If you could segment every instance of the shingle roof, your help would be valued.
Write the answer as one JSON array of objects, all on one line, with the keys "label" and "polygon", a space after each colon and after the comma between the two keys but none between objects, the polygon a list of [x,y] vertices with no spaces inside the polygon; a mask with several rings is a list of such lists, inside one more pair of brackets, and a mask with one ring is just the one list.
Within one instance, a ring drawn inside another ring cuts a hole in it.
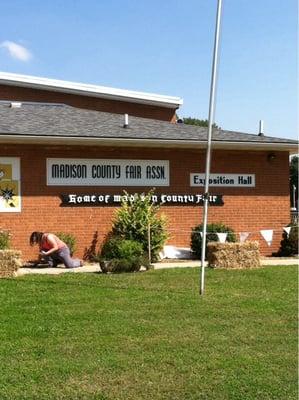
[{"label": "shingle roof", "polygon": [[[194,141],[194,143],[207,142],[207,128],[183,124],[175,124],[163,121],[129,116],[129,126],[124,129],[124,115],[76,108],[67,105],[59,104],[25,103],[19,108],[11,108],[9,102],[0,102],[0,136],[5,135],[21,137],[32,136],[40,137],[89,138],[126,139],[142,140],[147,139],[162,141],[178,141],[182,143],[186,141]],[[218,130],[213,133],[213,142],[230,142],[282,144],[297,145],[297,141],[272,137],[222,130]]]}]

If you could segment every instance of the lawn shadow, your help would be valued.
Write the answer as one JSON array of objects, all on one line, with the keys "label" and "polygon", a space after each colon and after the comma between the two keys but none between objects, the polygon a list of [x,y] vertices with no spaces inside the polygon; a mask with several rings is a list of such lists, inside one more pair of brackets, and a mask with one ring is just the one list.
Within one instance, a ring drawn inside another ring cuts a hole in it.
[{"label": "lawn shadow", "polygon": [[[1,278],[4,280],[12,284],[25,286],[29,286],[32,284],[36,284],[44,286],[47,285],[52,285],[58,287],[83,287],[96,288],[106,290],[121,290],[125,291],[130,290],[157,293],[161,293],[161,287],[143,287],[133,286],[129,284],[125,285],[108,285],[106,284],[102,285],[95,282],[82,282],[82,279],[80,282],[72,281],[61,281],[60,279],[64,274],[53,275],[43,274],[39,275],[43,279],[26,279],[27,275],[17,277],[9,278]],[[108,278],[113,275],[123,275],[121,274],[104,274],[100,272],[92,272],[86,274],[100,275]],[[168,287],[167,293],[171,292],[174,293],[186,293],[186,291],[172,289]],[[65,274],[77,275],[82,275],[82,273],[75,273],[70,270]],[[135,273],[133,274],[139,274],[139,272]],[[142,272],[148,272],[146,271],[139,271]]]}]

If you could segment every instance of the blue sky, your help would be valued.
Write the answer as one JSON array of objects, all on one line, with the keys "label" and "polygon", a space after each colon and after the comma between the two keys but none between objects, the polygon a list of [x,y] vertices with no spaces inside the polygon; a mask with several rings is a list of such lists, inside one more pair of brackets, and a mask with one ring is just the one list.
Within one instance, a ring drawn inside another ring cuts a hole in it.
[{"label": "blue sky", "polygon": [[[217,0],[103,0],[25,1],[13,0],[1,3],[0,28],[0,70],[4,71],[101,85],[132,90],[179,96],[185,100],[179,112],[180,118],[189,116],[206,119],[208,115],[209,92]],[[297,138],[298,132],[298,88],[297,73],[298,19],[297,0],[223,0],[221,44],[216,113],[216,123],[224,129],[253,133],[257,133],[259,120],[264,119],[265,134],[280,137]]]}]

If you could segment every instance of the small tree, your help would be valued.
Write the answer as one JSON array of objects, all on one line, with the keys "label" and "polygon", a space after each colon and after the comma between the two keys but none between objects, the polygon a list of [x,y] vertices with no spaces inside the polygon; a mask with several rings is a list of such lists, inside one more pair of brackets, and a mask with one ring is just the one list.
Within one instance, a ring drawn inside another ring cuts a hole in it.
[{"label": "small tree", "polygon": [[280,243],[280,248],[278,252],[276,255],[284,257],[293,256],[298,254],[298,234],[299,228],[298,224],[294,224],[296,225],[288,225],[292,227],[291,228],[289,235],[285,232],[283,232],[283,238]]},{"label": "small tree", "polygon": [[[183,120],[184,123],[188,125],[192,125],[204,127],[208,127],[209,122],[206,118],[205,120],[201,119],[194,118],[190,117],[184,117]],[[216,124],[214,122],[212,126],[216,129],[222,129]]]},{"label": "small tree", "polygon": [[[294,156],[291,160],[290,165],[290,187],[291,203],[292,207],[298,208],[298,201],[297,203],[298,195],[298,156]],[[295,204],[294,201],[294,196],[295,198]]]},{"label": "small tree", "polygon": [[133,196],[128,195],[126,192],[121,207],[117,212],[116,216],[113,222],[113,226],[112,233],[125,239],[134,240],[142,244],[144,251],[148,254],[148,243],[149,231],[150,233],[150,241],[151,261],[157,261],[159,252],[161,251],[168,237],[168,234],[166,230],[166,218],[162,215],[158,215],[160,205],[153,204],[152,200],[153,190],[152,190],[147,194],[136,194]]}]

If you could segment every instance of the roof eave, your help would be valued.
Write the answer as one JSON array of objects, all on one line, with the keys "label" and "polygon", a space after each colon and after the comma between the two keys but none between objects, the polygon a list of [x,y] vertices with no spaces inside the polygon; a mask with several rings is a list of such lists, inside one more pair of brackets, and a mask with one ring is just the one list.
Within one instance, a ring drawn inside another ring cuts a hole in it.
[{"label": "roof eave", "polygon": [[181,98],[177,97],[141,92],[127,90],[94,85],[80,83],[60,80],[51,79],[39,77],[23,75],[0,72],[0,83],[5,85],[32,88],[40,90],[46,90],[93,97],[108,99],[118,101],[130,102],[155,106],[160,106],[168,108],[176,109],[183,104],[183,100]]},{"label": "roof eave", "polygon": [[[74,146],[75,145],[92,146],[96,145],[101,146],[107,146],[111,145],[121,147],[133,147],[170,148],[189,148],[202,149],[206,148],[206,141],[186,140],[141,139],[119,138],[100,138],[77,136],[79,137],[53,136],[19,135],[15,134],[0,134],[0,143],[13,144],[35,144],[64,145]],[[281,151],[287,151],[291,154],[298,154],[298,145],[291,143],[247,142],[225,141],[213,141],[212,145],[214,149],[237,150],[249,150],[260,151],[264,150]]]}]

